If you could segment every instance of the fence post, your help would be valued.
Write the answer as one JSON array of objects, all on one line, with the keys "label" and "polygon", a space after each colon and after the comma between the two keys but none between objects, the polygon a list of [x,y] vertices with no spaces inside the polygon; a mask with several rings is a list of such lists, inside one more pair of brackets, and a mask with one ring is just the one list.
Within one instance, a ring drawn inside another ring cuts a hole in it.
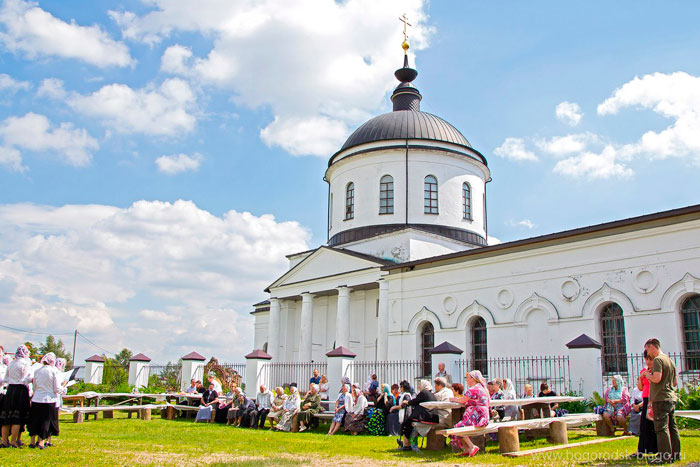
[{"label": "fence post", "polygon": [[181,358],[182,362],[180,382],[180,390],[184,390],[188,388],[192,379],[198,380],[202,380],[203,375],[204,363],[206,359],[205,357],[195,351],[194,351],[182,357]]},{"label": "fence post", "polygon": [[105,360],[100,356],[96,354],[85,360],[85,377],[84,379],[85,383],[94,384],[102,384],[103,379],[104,365]]},{"label": "fence post", "polygon": [[601,378],[601,369],[600,364],[601,350],[602,346],[599,342],[585,334],[582,334],[565,345],[569,349],[570,361],[570,372],[577,378],[581,378],[582,382],[581,387],[583,397],[591,397],[594,391],[601,393],[602,389]]},{"label": "fence post", "polygon": [[463,351],[450,343],[446,341],[431,349],[431,357],[432,377],[439,371],[438,368],[439,363],[444,363],[446,373],[450,375],[453,383],[461,380],[461,375],[458,374],[459,370],[456,360],[458,360]]},{"label": "fence post", "polygon": [[265,364],[272,360],[272,356],[263,351],[258,349],[245,356],[246,360],[246,372],[245,391],[248,396],[254,398],[256,395],[260,386],[264,384],[268,387],[264,372]]},{"label": "fence post", "polygon": [[130,358],[129,367],[129,373],[128,384],[137,388],[148,386],[149,368],[151,359],[143,354],[140,353]]},{"label": "fence post", "polygon": [[[345,347],[340,346],[325,354],[327,357],[327,375],[329,382],[329,388],[328,393],[330,401],[333,401],[340,390],[343,376],[346,376],[346,371],[357,355]],[[351,370],[347,375],[352,382],[353,379],[353,375]]]}]

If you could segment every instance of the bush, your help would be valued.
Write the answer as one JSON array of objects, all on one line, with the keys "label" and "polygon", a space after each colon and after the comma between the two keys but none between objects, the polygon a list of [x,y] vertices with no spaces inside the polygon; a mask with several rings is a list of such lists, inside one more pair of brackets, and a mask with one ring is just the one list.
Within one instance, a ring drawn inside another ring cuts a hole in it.
[{"label": "bush", "polygon": [[[584,413],[592,411],[595,405],[592,399],[585,399],[582,401],[576,401],[560,403],[559,405],[559,409],[565,410],[572,414],[577,413]],[[565,396],[580,397],[582,394],[575,391],[570,390],[560,395]]]}]

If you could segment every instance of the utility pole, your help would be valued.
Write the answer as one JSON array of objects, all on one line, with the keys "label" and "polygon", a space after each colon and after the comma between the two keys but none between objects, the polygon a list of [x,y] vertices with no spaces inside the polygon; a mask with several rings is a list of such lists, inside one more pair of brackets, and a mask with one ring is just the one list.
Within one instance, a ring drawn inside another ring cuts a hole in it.
[{"label": "utility pole", "polygon": [[78,333],[77,328],[74,333],[74,341],[72,359],[72,367],[75,368],[76,364],[76,353],[75,355],[76,350],[77,336]]}]

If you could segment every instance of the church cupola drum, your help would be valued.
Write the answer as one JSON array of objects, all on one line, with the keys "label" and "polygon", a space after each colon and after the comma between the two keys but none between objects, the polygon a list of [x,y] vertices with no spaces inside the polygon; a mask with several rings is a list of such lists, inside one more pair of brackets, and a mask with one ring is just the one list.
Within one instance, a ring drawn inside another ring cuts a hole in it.
[{"label": "church cupola drum", "polygon": [[354,131],[341,148],[330,159],[324,179],[329,183],[328,216],[328,246],[347,249],[396,262],[409,261],[484,246],[487,238],[486,183],[491,180],[486,158],[471,146],[462,133],[444,119],[421,110],[422,95],[413,83],[419,73],[408,64],[408,42],[404,39],[404,65],[394,73],[400,83],[391,94],[393,110],[369,120]]}]

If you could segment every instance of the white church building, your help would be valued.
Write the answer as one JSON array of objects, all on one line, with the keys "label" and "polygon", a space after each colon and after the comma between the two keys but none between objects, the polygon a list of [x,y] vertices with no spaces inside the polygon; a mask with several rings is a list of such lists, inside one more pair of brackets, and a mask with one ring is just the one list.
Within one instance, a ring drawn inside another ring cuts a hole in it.
[{"label": "white church building", "polygon": [[[428,374],[431,348],[445,341],[461,349],[467,367],[486,370],[491,359],[554,355],[568,357],[573,390],[600,390],[602,373],[633,373],[628,355],[641,353],[644,342],[651,337],[659,338],[665,351],[681,354],[681,371],[691,373],[700,369],[700,205],[494,245],[488,245],[486,186],[492,177],[485,157],[453,126],[438,116],[420,111],[421,95],[412,82],[418,74],[405,63],[395,74],[400,83],[392,94],[393,109],[362,124],[330,159],[323,179],[328,183],[328,243],[316,249],[289,254],[289,270],[268,286],[269,299],[254,306],[255,331],[254,346],[270,355],[273,362],[324,362],[328,352],[343,345],[363,361],[423,361]],[[488,376],[511,377],[508,373]]]}]

